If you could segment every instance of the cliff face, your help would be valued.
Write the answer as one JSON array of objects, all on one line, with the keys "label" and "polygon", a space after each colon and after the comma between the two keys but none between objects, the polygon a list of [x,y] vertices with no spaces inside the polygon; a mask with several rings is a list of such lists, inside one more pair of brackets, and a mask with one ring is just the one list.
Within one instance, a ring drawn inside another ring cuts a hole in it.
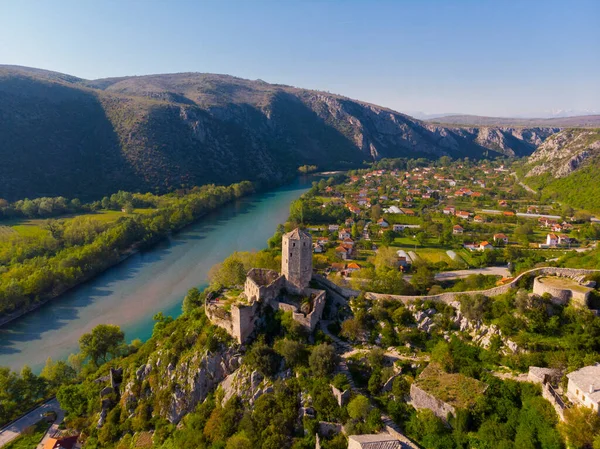
[{"label": "cliff face", "polygon": [[539,146],[535,152],[528,158],[527,171],[526,176],[530,177],[548,174],[555,178],[563,178],[589,163],[600,156],[600,130],[568,129],[560,132],[552,136]]},{"label": "cliff face", "polygon": [[444,155],[475,158],[499,155],[526,155],[557,129],[553,128],[471,128],[447,127],[425,123],[395,111],[331,94],[221,75],[190,73],[119,78],[89,81],[57,73],[12,66],[0,66],[0,187],[0,196],[9,199],[40,196],[97,197],[119,190],[165,191],[187,185],[234,182],[245,179],[276,183],[294,174],[299,165],[314,164],[323,169],[355,167],[363,161],[389,157],[438,157]]}]

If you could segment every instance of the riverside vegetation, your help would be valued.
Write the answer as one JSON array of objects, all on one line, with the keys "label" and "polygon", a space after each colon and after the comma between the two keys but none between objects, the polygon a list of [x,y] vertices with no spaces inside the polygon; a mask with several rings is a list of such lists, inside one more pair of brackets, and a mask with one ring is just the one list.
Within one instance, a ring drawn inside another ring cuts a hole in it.
[{"label": "riverside vegetation", "polygon": [[[155,242],[193,222],[205,214],[228,202],[253,192],[255,187],[248,181],[224,187],[212,185],[178,191],[168,195],[138,194],[120,192],[93,203],[82,204],[77,200],[68,201],[63,198],[47,198],[19,201],[12,204],[2,200],[0,211],[3,217],[0,222],[14,225],[0,227],[5,231],[0,237],[0,319],[28,309],[56,296],[117,263],[133,251]],[[54,217],[47,219],[30,220],[38,217]],[[75,215],[61,218],[66,213]]]}]

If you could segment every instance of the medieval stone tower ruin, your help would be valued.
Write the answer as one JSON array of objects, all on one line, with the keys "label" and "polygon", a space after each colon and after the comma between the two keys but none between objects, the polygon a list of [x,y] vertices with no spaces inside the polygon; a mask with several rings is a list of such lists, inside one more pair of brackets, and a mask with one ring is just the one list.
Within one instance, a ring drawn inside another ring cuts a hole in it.
[{"label": "medieval stone tower ruin", "polygon": [[312,240],[310,235],[298,228],[282,236],[282,266],[281,273],[286,277],[288,290],[300,293],[308,286],[312,276]]}]

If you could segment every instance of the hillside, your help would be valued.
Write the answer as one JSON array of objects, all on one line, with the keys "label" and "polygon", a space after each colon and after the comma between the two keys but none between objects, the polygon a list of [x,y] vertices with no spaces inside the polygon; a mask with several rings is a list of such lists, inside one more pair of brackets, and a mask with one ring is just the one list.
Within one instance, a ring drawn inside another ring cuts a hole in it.
[{"label": "hillside", "polygon": [[596,212],[600,211],[600,184],[597,179],[600,167],[600,129],[567,129],[556,134],[547,139],[529,158],[523,170],[526,183],[536,189],[541,190],[544,197],[554,198],[572,206]]},{"label": "hillside", "polygon": [[566,117],[544,118],[521,118],[491,117],[471,115],[452,114],[452,115],[431,118],[425,121],[432,123],[450,125],[475,126],[511,127],[548,127],[571,128],[575,127],[590,128],[594,128],[600,126],[600,115],[590,115]]},{"label": "hillside", "polygon": [[299,165],[314,164],[323,169],[354,167],[365,161],[388,157],[481,157],[499,155],[528,155],[557,128],[451,128],[426,123],[388,109],[332,94],[222,75],[191,73],[114,78],[90,81],[58,73],[13,66],[0,66],[0,153],[3,163],[0,167],[0,196],[10,200],[24,197],[57,196],[96,198],[118,190],[163,192],[186,185],[213,183],[223,184],[246,179],[276,184],[293,175]]}]

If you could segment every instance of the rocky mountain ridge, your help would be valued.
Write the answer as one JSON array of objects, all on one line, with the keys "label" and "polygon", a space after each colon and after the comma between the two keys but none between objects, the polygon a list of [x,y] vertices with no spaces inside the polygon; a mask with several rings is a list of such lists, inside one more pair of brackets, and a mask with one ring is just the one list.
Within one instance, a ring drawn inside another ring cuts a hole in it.
[{"label": "rocky mountain ridge", "polygon": [[535,152],[528,158],[526,177],[538,176],[548,174],[555,178],[562,178],[569,175],[595,158],[600,156],[600,130],[567,129],[557,133],[551,136],[537,148]]},{"label": "rocky mountain ridge", "polygon": [[267,183],[279,183],[294,175],[298,166],[308,164],[324,169],[340,169],[360,166],[365,161],[396,157],[416,157],[437,158],[443,155],[472,158],[529,155],[543,141],[559,129],[551,127],[516,128],[512,127],[447,127],[424,122],[386,108],[328,93],[216,74],[186,73],[115,78],[89,81],[59,73],[13,66],[0,66],[0,166],[0,197],[8,199],[45,196],[96,198],[119,190],[164,192],[185,186],[213,183],[228,183],[245,179]]}]

